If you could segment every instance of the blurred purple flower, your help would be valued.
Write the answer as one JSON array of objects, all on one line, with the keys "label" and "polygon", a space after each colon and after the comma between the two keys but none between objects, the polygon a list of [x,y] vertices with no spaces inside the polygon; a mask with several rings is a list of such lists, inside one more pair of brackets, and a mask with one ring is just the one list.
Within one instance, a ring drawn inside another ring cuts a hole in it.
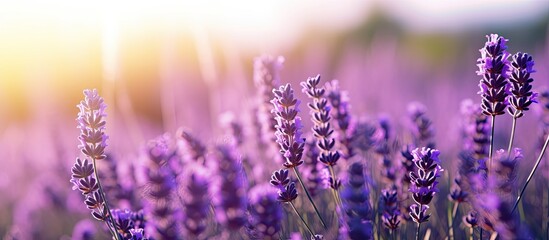
[{"label": "blurred purple flower", "polygon": [[216,148],[216,155],[217,173],[219,180],[214,191],[215,196],[214,198],[216,206],[216,216],[219,222],[223,224],[229,231],[237,231],[247,222],[246,212],[247,200],[246,196],[247,188],[247,184],[244,178],[241,164],[237,158],[234,147],[229,145],[218,145]]},{"label": "blurred purple flower", "polygon": [[205,174],[198,170],[198,165],[194,172],[190,174],[186,187],[184,196],[183,205],[186,210],[186,213],[183,220],[183,224],[190,236],[197,237],[207,229],[207,221],[211,199],[209,193],[209,186],[210,184]]},{"label": "blurred purple flower", "polygon": [[397,191],[393,189],[383,189],[380,197],[381,215],[381,219],[385,227],[391,230],[394,230],[398,228],[400,223],[400,212],[399,208]]},{"label": "blurred purple flower", "polygon": [[332,116],[336,121],[339,131],[337,136],[339,141],[345,150],[342,154],[342,158],[349,159],[355,155],[354,151],[353,142],[354,123],[350,111],[350,100],[347,92],[340,89],[338,80],[333,80],[326,83],[325,88],[327,92],[327,98],[332,109]]},{"label": "blurred purple flower", "polygon": [[341,195],[344,201],[344,207],[347,218],[348,234],[350,239],[371,239],[373,235],[372,213],[372,209],[369,197],[370,191],[364,173],[364,165],[358,162],[354,162],[348,169],[348,180],[345,185],[345,187]]},{"label": "blurred purple flower", "polygon": [[259,102],[256,116],[257,118],[257,124],[259,124],[258,143],[258,148],[266,150],[265,155],[270,158],[274,157],[277,160],[281,160],[280,155],[276,154],[276,146],[272,143],[275,141],[274,134],[277,131],[276,126],[277,122],[271,113],[272,105],[271,101],[275,96],[272,90],[280,86],[280,72],[283,66],[284,58],[281,56],[276,57],[265,55],[255,58],[254,61],[254,82],[259,94],[258,96]]},{"label": "blurred purple flower", "polygon": [[163,135],[148,142],[146,156],[148,160],[148,166],[144,168],[146,178],[148,183],[145,190],[145,200],[144,204],[146,213],[150,214],[151,218],[149,222],[154,230],[154,235],[160,238],[169,239],[175,239],[180,237],[179,232],[179,213],[173,204],[174,195],[178,187],[175,178],[174,171],[170,167],[170,161],[174,160],[171,157],[174,153],[169,146],[170,139],[168,135]]},{"label": "blurred purple flower", "polygon": [[414,146],[425,146],[429,148],[434,148],[435,144],[433,139],[434,137],[434,128],[430,119],[426,115],[426,107],[422,104],[418,102],[413,102],[408,105],[408,112],[411,123],[410,130],[411,130]]},{"label": "blurred purple flower", "polygon": [[281,229],[281,224],[283,215],[281,207],[277,199],[277,194],[273,189],[266,185],[257,185],[249,192],[250,200],[251,212],[253,216],[253,227],[257,232],[256,239],[279,239],[278,233]]},{"label": "blurred purple flower", "polygon": [[76,240],[90,240],[94,239],[94,237],[97,231],[94,225],[90,220],[86,219],[80,221],[74,226],[72,234],[71,239]]}]

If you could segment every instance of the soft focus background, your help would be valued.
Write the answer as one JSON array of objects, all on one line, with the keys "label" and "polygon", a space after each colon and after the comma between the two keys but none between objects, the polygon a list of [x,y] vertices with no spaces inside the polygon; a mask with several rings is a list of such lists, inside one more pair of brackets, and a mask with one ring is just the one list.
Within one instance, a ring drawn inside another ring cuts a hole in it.
[{"label": "soft focus background", "polygon": [[[59,224],[43,223],[44,238],[57,238],[70,235],[73,223],[78,217],[56,218],[55,211],[32,211],[51,203],[43,192],[64,193],[79,202],[79,193],[70,191],[70,167],[78,153],[76,124],[77,104],[83,97],[82,89],[97,88],[108,105],[109,150],[123,162],[135,161],[145,141],[165,132],[174,133],[180,126],[189,129],[206,142],[220,141],[219,116],[229,110],[242,117],[256,92],[252,78],[253,58],[262,54],[281,55],[285,58],[282,80],[296,86],[310,76],[321,74],[324,81],[339,79],[343,89],[348,90],[356,116],[374,118],[385,114],[398,124],[406,115],[406,105],[413,100],[425,104],[437,130],[437,144],[443,153],[443,165],[452,166],[459,142],[458,129],[450,127],[459,122],[459,103],[467,97],[479,102],[476,60],[488,34],[497,33],[508,39],[509,52],[524,51],[532,54],[536,62],[533,86],[537,88],[548,85],[549,69],[549,0],[507,1],[490,0],[434,1],[417,0],[403,1],[286,1],[161,1],[155,4],[132,1],[64,1],[0,2],[0,149],[2,153],[0,175],[0,235],[4,236],[12,225],[27,223],[32,219],[52,219]],[[519,123],[516,144],[525,149],[528,163],[533,161],[537,136],[536,115],[528,113]],[[496,146],[504,147],[509,133],[510,117],[506,116],[498,124]],[[528,170],[531,164],[520,167]]]}]

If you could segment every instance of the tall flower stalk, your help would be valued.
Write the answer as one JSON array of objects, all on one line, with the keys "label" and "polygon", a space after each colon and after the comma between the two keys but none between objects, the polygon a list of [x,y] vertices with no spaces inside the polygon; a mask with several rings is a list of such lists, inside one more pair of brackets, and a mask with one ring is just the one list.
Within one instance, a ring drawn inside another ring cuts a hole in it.
[{"label": "tall flower stalk", "polygon": [[507,151],[510,155],[513,144],[516,128],[517,119],[523,116],[525,111],[529,110],[529,106],[533,103],[537,103],[537,96],[538,94],[532,91],[532,84],[533,80],[530,76],[530,74],[536,71],[533,68],[534,62],[529,54],[520,52],[513,55],[511,64],[512,68],[512,73],[509,78],[511,86],[511,94],[509,98],[510,107],[507,109],[509,114],[513,117],[512,130]]},{"label": "tall flower stalk", "polygon": [[479,84],[480,89],[479,93],[481,96],[482,101],[481,105],[484,114],[491,117],[491,129],[489,155],[489,167],[488,171],[491,171],[494,142],[495,116],[503,114],[508,104],[509,86],[508,81],[510,68],[510,64],[508,60],[509,55],[506,44],[508,40],[496,34],[490,34],[492,35],[486,36],[488,40],[483,48],[480,49],[481,57],[477,61],[477,65],[479,68],[478,75],[482,77]]},{"label": "tall flower stalk", "polygon": [[[320,154],[317,159],[324,164],[329,170],[331,176],[330,181],[338,181],[335,172],[334,167],[341,156],[338,151],[334,151],[333,149],[335,145],[335,139],[331,137],[333,130],[330,123],[331,118],[330,113],[331,109],[326,98],[324,97],[325,89],[318,86],[320,82],[320,74],[315,77],[309,78],[304,82],[301,82],[302,90],[308,97],[312,99],[312,103],[307,104],[311,111],[313,125],[312,129],[314,137],[317,139],[317,146],[320,151]],[[332,192],[335,200],[341,207],[341,198],[337,188],[332,187]],[[338,186],[338,184],[331,183],[330,186]]]},{"label": "tall flower stalk", "polygon": [[290,84],[286,84],[277,89],[273,89],[274,99],[271,101],[274,107],[273,110],[277,122],[275,135],[277,139],[276,141],[280,147],[280,152],[285,160],[283,166],[289,169],[293,169],[295,174],[313,207],[323,226],[327,229],[327,226],[321,216],[317,207],[304,184],[298,168],[303,162],[302,158],[306,139],[301,137],[302,133],[302,126],[301,119],[298,115],[300,101],[295,98],[293,90]]},{"label": "tall flower stalk", "polygon": [[316,236],[303,217],[299,212],[293,203],[293,200],[297,199],[298,194],[297,190],[295,186],[295,183],[290,180],[289,175],[289,171],[286,169],[280,169],[280,170],[273,172],[271,176],[270,184],[278,189],[278,193],[277,200],[282,203],[289,203],[293,210],[300,219],[312,237]]},{"label": "tall flower stalk", "polygon": [[426,214],[429,208],[429,204],[432,200],[435,193],[438,192],[437,186],[438,182],[436,181],[443,169],[440,165],[440,161],[438,157],[440,153],[437,149],[423,148],[421,149],[417,148],[412,151],[413,161],[417,170],[409,173],[411,181],[410,192],[412,192],[412,197],[415,203],[410,206],[410,215],[413,221],[417,223],[417,227],[416,240],[419,240],[421,223],[428,221],[430,214]]},{"label": "tall flower stalk", "polygon": [[[113,217],[103,188],[100,181],[97,169],[97,160],[101,160],[106,158],[105,149],[107,145],[106,141],[108,137],[105,133],[106,123],[105,119],[106,115],[106,105],[103,99],[99,95],[96,89],[90,90],[84,90],[85,99],[78,104],[79,111],[77,121],[80,132],[78,139],[80,143],[79,147],[81,151],[86,157],[83,161],[78,158],[72,169],[72,177],[71,181],[75,185],[74,189],[79,189],[86,198],[85,204],[92,211],[92,215],[97,219],[105,222],[113,237],[117,240],[121,238],[118,232],[115,221]],[[87,160],[91,158],[91,163]]]}]

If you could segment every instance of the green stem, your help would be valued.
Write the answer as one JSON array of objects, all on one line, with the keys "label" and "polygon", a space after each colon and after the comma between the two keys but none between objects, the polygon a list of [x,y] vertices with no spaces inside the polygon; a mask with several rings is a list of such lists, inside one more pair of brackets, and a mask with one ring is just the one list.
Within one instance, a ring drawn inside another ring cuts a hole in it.
[{"label": "green stem", "polygon": [[512,147],[513,145],[514,139],[516,128],[517,119],[514,115],[513,118],[511,134],[509,142],[509,145],[507,150],[508,154],[508,158],[510,156]]},{"label": "green stem", "polygon": [[469,240],[474,240],[474,229],[475,228],[471,227],[469,229]]},{"label": "green stem", "polygon": [[487,176],[492,169],[492,161],[493,155],[494,141],[495,123],[495,115],[492,115],[491,122],[491,131],[490,138],[489,155],[489,164],[487,172]]},{"label": "green stem", "polygon": [[302,180],[301,175],[296,166],[293,169],[298,179],[308,198],[312,205],[324,228],[327,229],[327,225],[326,225],[317,208],[309,193]]},{"label": "green stem", "polygon": [[454,205],[451,218],[450,217],[449,232],[449,239],[452,240],[454,239],[453,223],[455,218],[457,214],[457,212],[459,205],[459,201],[456,201],[456,203]]},{"label": "green stem", "polygon": [[299,217],[303,223],[304,224],[311,235],[311,236],[315,236],[315,235],[311,229],[301,215],[297,210],[291,201],[289,201],[290,204],[294,211]]},{"label": "green stem", "polygon": [[515,211],[518,204],[522,198],[523,195],[530,181],[532,180],[533,176],[533,175],[539,166],[540,163],[543,158],[545,152],[549,143],[549,135],[548,135],[546,140],[539,155],[534,167],[531,171],[514,205],[512,212],[514,212]]},{"label": "green stem", "polygon": [[[105,207],[106,208],[109,220],[106,223],[111,233],[115,238],[116,240],[120,240],[118,232],[116,228],[115,222],[109,207],[108,201],[104,193],[104,191],[100,182],[100,181],[97,169],[96,159],[92,157],[95,177],[99,188],[99,192],[104,201]],[[110,220],[111,224],[108,224]],[[112,223],[112,228],[111,226]]]},{"label": "green stem", "polygon": [[419,240],[420,238],[420,223],[417,224],[417,225],[416,240]]}]

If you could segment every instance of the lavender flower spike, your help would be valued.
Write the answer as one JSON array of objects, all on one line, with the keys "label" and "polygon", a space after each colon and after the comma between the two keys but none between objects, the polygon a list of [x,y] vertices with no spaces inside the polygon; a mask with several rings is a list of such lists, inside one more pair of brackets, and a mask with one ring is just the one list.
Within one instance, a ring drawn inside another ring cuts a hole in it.
[{"label": "lavender flower spike", "polygon": [[278,233],[281,229],[282,213],[282,209],[277,200],[277,194],[274,189],[263,185],[257,185],[249,193],[251,205],[251,211],[254,217],[252,223],[255,230],[257,230],[257,235],[255,239],[279,239]]},{"label": "lavender flower spike", "polygon": [[443,170],[440,164],[438,157],[440,153],[437,149],[423,148],[421,149],[417,148],[412,151],[413,161],[417,168],[417,172],[413,171],[409,173],[411,181],[410,192],[412,192],[412,197],[415,203],[410,206],[410,216],[414,222],[418,223],[418,228],[416,238],[419,240],[420,224],[427,221],[430,215],[427,215],[428,205],[432,200],[434,195],[438,190],[436,187],[438,183],[436,180],[440,175]]},{"label": "lavender flower spike", "polygon": [[276,142],[280,145],[281,152],[286,161],[283,165],[287,168],[295,168],[303,163],[302,157],[304,148],[305,139],[301,138],[302,130],[301,118],[297,115],[299,111],[298,107],[300,102],[294,96],[293,90],[289,84],[287,84],[277,89],[272,90],[275,96],[275,98],[271,101],[274,106],[273,112],[276,116],[277,123],[276,127],[277,131],[275,134],[277,139]]},{"label": "lavender flower spike", "polygon": [[85,203],[90,210],[92,210],[92,215],[97,219],[105,222],[112,235],[116,240],[122,237],[118,234],[116,223],[113,217],[98,175],[96,160],[105,159],[105,155],[106,141],[108,137],[105,133],[106,121],[104,121],[106,105],[103,100],[98,94],[96,89],[92,90],[84,90],[85,99],[80,102],[77,106],[80,110],[78,114],[77,121],[80,132],[78,139],[80,143],[79,147],[82,153],[91,159],[91,163],[87,159],[82,160],[77,158],[76,162],[71,170],[73,175],[70,181],[74,184],[73,189],[79,189],[86,198]]},{"label": "lavender flower spike", "polygon": [[509,90],[510,86],[508,82],[510,66],[510,64],[508,60],[509,54],[506,50],[507,46],[505,45],[508,40],[496,34],[487,35],[488,40],[485,45],[484,48],[480,49],[481,57],[477,61],[479,69],[477,72],[478,75],[483,77],[479,82],[480,91],[478,92],[481,96],[481,106],[484,114],[491,117],[491,130],[490,147],[488,160],[490,165],[488,171],[492,171],[491,170],[495,124],[495,116],[504,114],[505,108],[509,105],[508,100]]},{"label": "lavender flower spike", "polygon": [[105,112],[106,106],[103,100],[98,94],[96,89],[92,90],[86,89],[88,90],[84,90],[85,99],[77,106],[80,110],[77,119],[78,127],[81,132],[79,137],[80,143],[79,148],[81,149],[82,153],[94,160],[98,160],[106,158],[104,151],[107,145],[106,141],[109,137],[104,133],[106,125],[106,121],[103,119],[107,116]]},{"label": "lavender flower spike", "polygon": [[480,81],[479,85],[480,89],[479,94],[481,95],[483,112],[485,115],[494,116],[503,114],[508,104],[507,99],[509,92],[509,85],[507,81],[509,75],[510,65],[508,60],[509,54],[506,50],[507,46],[505,45],[508,40],[496,34],[487,35],[488,40],[483,48],[480,49],[481,57],[477,61],[479,69],[477,72],[478,75],[483,77]]},{"label": "lavender flower spike", "polygon": [[529,110],[529,106],[533,103],[537,103],[537,97],[538,93],[533,92],[531,83],[534,81],[530,76],[530,74],[536,71],[533,68],[534,62],[529,54],[520,52],[512,56],[512,62],[511,64],[513,69],[509,80],[511,87],[511,93],[509,97],[510,107],[507,109],[509,113],[513,118],[511,134],[507,151],[510,153],[513,144],[516,127],[516,123],[518,118],[522,117],[525,111]]},{"label": "lavender flower spike", "polygon": [[285,159],[284,167],[293,169],[301,185],[313,207],[323,226],[327,229],[327,226],[321,216],[306,187],[303,182],[301,175],[297,168],[299,165],[303,164],[302,158],[306,139],[301,137],[302,133],[302,129],[301,118],[297,115],[299,111],[299,105],[300,101],[295,98],[293,90],[290,84],[286,84],[277,89],[273,89],[274,98],[271,102],[274,107],[272,111],[275,114],[277,123],[275,136],[280,147],[280,152]]},{"label": "lavender flower spike", "polygon": [[509,79],[511,86],[511,95],[509,96],[510,108],[508,108],[508,112],[515,118],[519,118],[523,116],[523,112],[529,110],[529,106],[533,103],[538,103],[537,99],[538,93],[532,92],[532,84],[533,80],[530,76],[530,74],[536,71],[533,68],[534,62],[529,54],[520,52],[513,55],[511,64],[513,68],[512,73]]}]

